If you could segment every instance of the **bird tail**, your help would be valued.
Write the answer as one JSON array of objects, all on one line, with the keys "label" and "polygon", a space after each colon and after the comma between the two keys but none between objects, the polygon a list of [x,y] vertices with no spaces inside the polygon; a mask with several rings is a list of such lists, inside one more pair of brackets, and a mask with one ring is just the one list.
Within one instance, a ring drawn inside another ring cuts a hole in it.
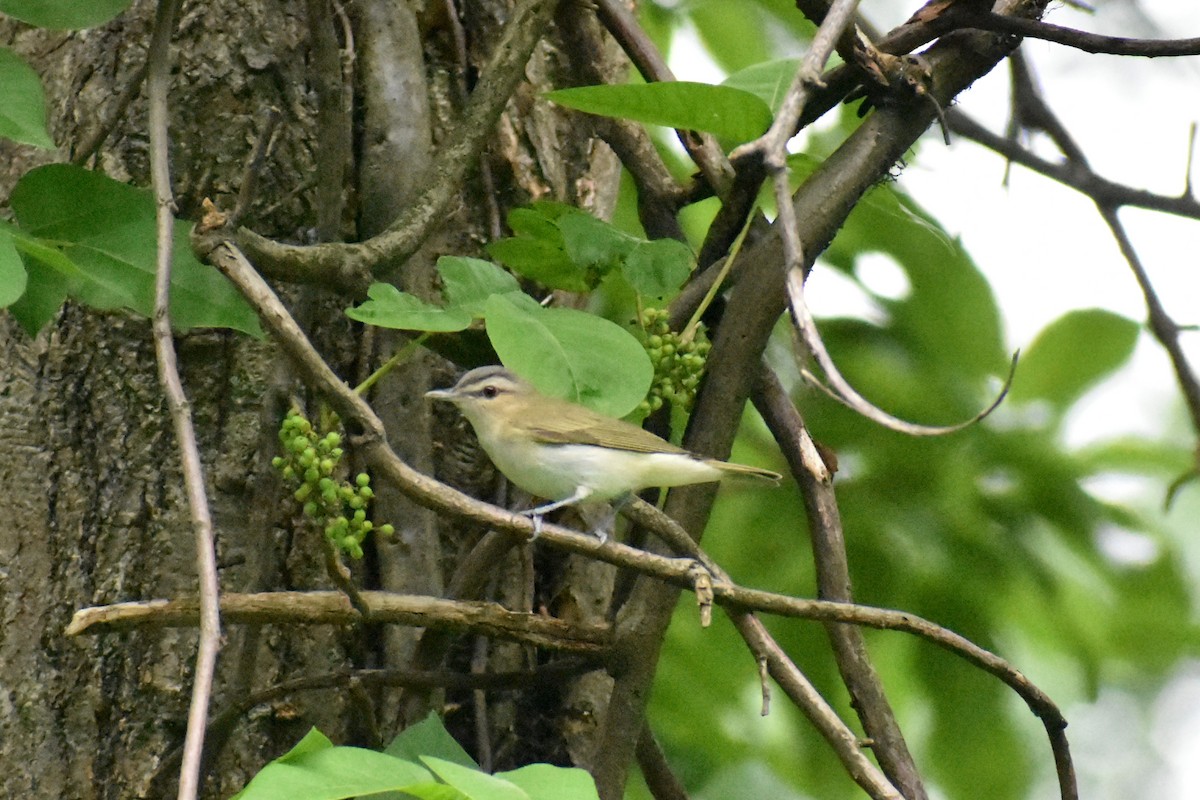
[{"label": "bird tail", "polygon": [[731,476],[748,478],[778,484],[782,477],[779,473],[764,469],[736,463],[713,461],[712,464]]}]

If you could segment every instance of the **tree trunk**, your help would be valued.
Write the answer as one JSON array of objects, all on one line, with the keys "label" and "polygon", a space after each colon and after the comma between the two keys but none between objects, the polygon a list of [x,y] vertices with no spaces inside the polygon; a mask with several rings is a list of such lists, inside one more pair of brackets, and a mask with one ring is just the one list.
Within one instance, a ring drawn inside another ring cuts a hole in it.
[{"label": "tree trunk", "polygon": [[[37,338],[29,339],[8,317],[0,321],[0,468],[11,489],[0,539],[0,764],[0,794],[16,797],[107,798],[161,797],[173,794],[198,637],[193,629],[146,629],[68,639],[63,632],[75,609],[120,601],[187,596],[195,592],[194,546],[171,427],[158,383],[149,323],[121,312],[103,314],[69,305]],[[230,211],[251,173],[256,183],[242,223],[265,236],[299,242],[366,237],[387,225],[412,199],[435,149],[454,137],[456,118],[510,11],[504,2],[466,3],[460,27],[441,4],[428,4],[419,14],[404,4],[218,0],[185,6],[176,32],[171,103],[172,170],[180,217],[195,218],[205,197]],[[339,743],[379,745],[422,709],[451,710],[446,723],[497,768],[539,759],[583,761],[586,744],[565,721],[581,690],[565,688],[496,706],[476,724],[472,696],[407,698],[336,688],[287,694],[223,718],[220,711],[279,681],[324,675],[351,667],[410,667],[418,633],[401,629],[225,625],[207,751],[205,796],[226,797],[315,725]],[[222,591],[328,589],[320,531],[305,525],[271,469],[279,420],[293,397],[304,395],[272,344],[227,332],[194,332],[178,337],[184,382],[195,415],[215,522]],[[477,255],[512,205],[543,197],[609,213],[618,175],[615,159],[537,95],[571,78],[553,34],[538,46],[485,158],[432,240],[391,279],[418,295],[434,292],[432,264],[441,253]],[[86,32],[37,31],[5,20],[0,36],[42,74],[60,159],[73,157],[106,124],[112,128],[87,164],[120,180],[148,184],[142,68],[154,3],[138,2],[116,20]],[[450,363],[428,355],[399,370],[373,400],[391,426],[390,442],[412,463],[491,500],[499,488],[458,420],[430,415],[421,395],[454,375]],[[381,488],[380,518],[394,521],[398,534],[352,566],[359,586],[440,595],[450,583],[454,563],[485,532],[440,520]],[[353,384],[390,356],[395,337],[367,336],[340,313],[352,299],[311,287],[284,291],[326,358]],[[605,610],[584,589],[547,596],[585,567],[559,558],[538,564],[536,587],[529,553],[511,551],[484,592],[515,607],[571,603],[583,617]],[[488,649],[455,639],[428,668],[480,659],[524,665],[533,655],[509,644]],[[33,164],[0,141],[0,197]],[[247,171],[249,156],[269,136],[265,162]],[[131,89],[134,100],[122,114],[118,98]],[[306,397],[310,416],[316,418],[318,398]]]}]

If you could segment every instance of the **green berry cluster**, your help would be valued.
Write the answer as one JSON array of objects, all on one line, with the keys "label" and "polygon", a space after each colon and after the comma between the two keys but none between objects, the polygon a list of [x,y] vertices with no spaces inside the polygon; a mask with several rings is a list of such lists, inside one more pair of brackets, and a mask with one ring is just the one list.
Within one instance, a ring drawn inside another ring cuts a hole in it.
[{"label": "green berry cluster", "polygon": [[655,371],[650,391],[640,407],[640,411],[647,415],[661,408],[666,401],[685,411],[690,411],[695,399],[696,390],[703,375],[707,356],[711,346],[701,325],[691,337],[671,331],[668,322],[669,313],[666,309],[645,308],[640,315],[639,322],[645,333],[644,344]]},{"label": "green berry cluster", "polygon": [[357,475],[353,483],[333,478],[344,454],[341,445],[341,435],[335,431],[321,433],[297,408],[292,408],[281,424],[279,436],[285,454],[272,459],[272,463],[286,481],[297,485],[293,495],[302,505],[305,515],[316,523],[324,526],[325,534],[334,546],[356,559],[363,557],[362,542],[372,529],[385,537],[395,532],[393,526],[387,523],[376,528],[367,517],[367,507],[374,494],[370,486],[370,477],[364,473]]}]

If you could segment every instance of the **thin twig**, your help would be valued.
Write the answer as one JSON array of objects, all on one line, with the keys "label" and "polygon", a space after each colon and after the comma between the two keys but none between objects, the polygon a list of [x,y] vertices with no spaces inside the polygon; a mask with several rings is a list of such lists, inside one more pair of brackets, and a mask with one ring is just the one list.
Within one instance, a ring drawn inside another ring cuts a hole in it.
[{"label": "thin twig", "polygon": [[[798,485],[805,507],[815,563],[819,597],[844,602],[854,602],[841,518],[833,486],[833,478],[795,407],[774,372],[764,363],[752,399],[788,462],[791,473]],[[826,629],[838,667],[865,732],[873,742],[872,749],[885,772],[909,800],[928,796],[879,677],[870,659],[862,631],[856,626],[827,625]]]},{"label": "thin twig", "polygon": [[189,405],[179,376],[169,314],[171,267],[174,229],[173,200],[169,167],[168,98],[170,83],[170,43],[181,0],[159,0],[148,52],[148,84],[151,174],[157,210],[157,256],[153,328],[160,380],[165,391],[178,445],[195,541],[200,603],[199,643],[178,787],[178,800],[193,800],[197,796],[205,730],[220,639],[219,588],[211,517],[205,492],[205,481]]},{"label": "thin twig", "polygon": [[769,674],[806,716],[832,747],[853,780],[874,800],[904,800],[901,794],[875,764],[864,754],[857,737],[845,724],[766,630],[761,621],[754,614],[729,612],[730,619],[757,658],[765,659]]},{"label": "thin twig", "polygon": [[83,165],[95,154],[115,129],[133,99],[137,97],[147,73],[148,63],[143,63],[131,74],[122,92],[109,106],[103,119],[90,134],[80,142],[71,157],[71,164]]},{"label": "thin twig", "polygon": [[810,46],[799,66],[772,125],[761,137],[738,148],[730,156],[737,162],[756,153],[772,172],[784,171],[786,183],[786,145],[795,133],[812,88],[821,86],[820,75],[841,36],[852,22],[859,0],[834,0],[824,17]]},{"label": "thin twig", "polygon": [[1097,207],[1102,218],[1108,226],[1117,242],[1121,252],[1134,275],[1142,292],[1147,307],[1149,327],[1168,355],[1178,382],[1195,432],[1200,435],[1200,381],[1188,361],[1179,338],[1180,328],[1166,311],[1118,215],[1117,208],[1097,203]]},{"label": "thin twig", "polygon": [[1169,40],[1154,40],[1094,34],[1037,20],[993,14],[989,10],[964,9],[963,26],[987,31],[1043,40],[1072,47],[1089,53],[1149,57],[1179,57],[1200,55],[1200,37]]},{"label": "thin twig", "polygon": [[801,269],[795,267],[789,272],[787,283],[793,323],[810,354],[823,371],[830,386],[826,386],[807,370],[802,369],[801,374],[809,383],[863,416],[891,430],[914,436],[940,436],[963,430],[990,415],[999,405],[1007,394],[1014,378],[1019,352],[1013,355],[1008,374],[999,392],[990,404],[968,420],[950,426],[928,426],[907,422],[882,411],[860,395],[840,373],[825,347],[804,297],[804,277]]},{"label": "thin twig", "polygon": [[269,107],[265,113],[262,128],[257,136],[255,145],[248,158],[243,171],[235,206],[229,217],[229,226],[237,226],[244,219],[251,205],[256,198],[258,183],[277,127],[282,118],[280,110],[275,107]]},{"label": "thin twig", "polygon": [[1200,219],[1200,203],[1189,192],[1177,197],[1166,196],[1114,183],[1086,169],[1079,169],[1072,163],[1054,163],[1039,157],[1017,143],[991,132],[958,109],[951,109],[947,114],[947,120],[952,131],[958,135],[970,139],[1012,161],[1076,190],[1095,200],[1113,205],[1138,207],[1172,214],[1189,219]]}]

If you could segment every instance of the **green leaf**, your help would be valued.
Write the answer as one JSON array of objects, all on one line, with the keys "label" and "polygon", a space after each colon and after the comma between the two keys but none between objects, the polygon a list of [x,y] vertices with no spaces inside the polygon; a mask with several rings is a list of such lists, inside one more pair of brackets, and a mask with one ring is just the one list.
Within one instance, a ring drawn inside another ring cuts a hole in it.
[{"label": "green leaf", "polygon": [[14,141],[52,150],[56,146],[48,132],[46,124],[44,95],[39,77],[35,71],[10,49],[0,47],[0,96],[5,100],[0,106],[0,135]]},{"label": "green leaf", "polygon": [[9,307],[9,311],[29,336],[34,336],[54,316],[81,279],[79,268],[58,250],[43,244],[38,240],[23,236],[18,232],[13,233],[12,242],[22,256],[27,273],[27,284],[25,293]]},{"label": "green leaf", "polygon": [[24,294],[27,282],[27,273],[13,240],[11,225],[0,219],[0,307],[7,307],[13,304]]},{"label": "green leaf", "polygon": [[368,288],[368,300],[346,311],[347,316],[357,321],[385,328],[439,332],[453,332],[463,330],[470,326],[473,318],[469,311],[455,307],[444,308],[427,303],[413,295],[401,291],[391,284],[376,282]]},{"label": "green leaf", "polygon": [[407,728],[394,738],[385,751],[389,755],[409,761],[417,761],[420,756],[432,756],[477,770],[478,766],[470,756],[446,730],[441,720],[436,713],[430,712],[425,719]]},{"label": "green leaf", "polygon": [[37,27],[60,29],[77,29],[91,27],[110,20],[122,12],[131,4],[131,0],[86,0],[86,2],[63,2],[63,0],[0,0],[0,12]]},{"label": "green leaf", "polygon": [[605,319],[573,309],[543,308],[526,294],[493,295],[486,304],[486,322],[488,337],[504,365],[521,375],[543,392],[586,405],[609,416],[622,417],[634,409],[649,389],[653,368],[643,347],[627,330]]},{"label": "green leaf", "polygon": [[519,235],[492,243],[488,250],[491,254],[514,270],[548,287],[580,292],[593,290],[613,268],[621,268],[631,286],[645,297],[658,298],[672,296],[690,273],[693,261],[692,253],[684,244],[671,240],[650,241],[628,234],[612,224],[572,207],[555,204],[538,203],[532,208],[515,210],[509,214],[509,225]]},{"label": "green leaf", "polygon": [[546,96],[558,104],[590,113],[683,129],[713,132],[731,147],[749,141],[764,133],[772,121],[771,109],[760,98],[739,89],[700,83],[677,81],[645,84],[632,84],[580,87],[549,92]]},{"label": "green leaf", "polygon": [[279,757],[278,762],[285,762],[294,761],[316,752],[334,747],[333,743],[320,731],[316,727],[312,727],[304,737],[284,755]]},{"label": "green leaf", "polygon": [[[319,746],[291,752],[264,767],[235,798],[241,800],[334,800],[389,791],[406,791],[410,787],[432,783],[431,773],[419,765],[378,752],[354,747],[327,747]],[[308,736],[298,747],[307,744]]]},{"label": "green leaf", "polygon": [[547,764],[532,764],[512,771],[497,773],[496,777],[501,778],[519,787],[533,800],[598,800],[598,794],[594,780],[588,772],[581,769],[560,767]]},{"label": "green leaf", "polygon": [[1126,362],[1134,350],[1139,331],[1137,323],[1110,312],[1098,309],[1070,311],[1043,329],[1025,353],[1018,368],[1011,393],[1012,400],[1019,401],[1039,399],[1048,401],[1061,410],[1071,405],[1086,391]]},{"label": "green leaf", "polygon": [[[43,298],[62,292],[64,285],[70,295],[98,309],[125,307],[148,318],[152,314],[156,263],[155,205],[150,192],[117,182],[100,174],[66,164],[54,164],[31,170],[17,183],[10,200],[25,238],[16,242],[19,250],[38,265],[61,273],[48,279],[49,286],[35,287],[33,282],[47,279],[46,270],[30,269],[30,291]],[[173,258],[170,295],[171,322],[180,331],[198,327],[227,327],[261,337],[257,316],[233,286],[212,267],[198,262],[189,246],[189,223],[177,221],[174,229]]]},{"label": "green leaf", "polygon": [[640,241],[628,255],[623,265],[623,274],[638,293],[647,298],[666,298],[674,295],[692,271],[694,257],[688,245],[673,239],[660,239],[648,241]]},{"label": "green leaf", "polygon": [[420,759],[428,768],[449,785],[457,789],[472,800],[531,800],[528,794],[518,787],[499,777],[490,775],[475,769],[431,756],[424,756]]},{"label": "green leaf", "polygon": [[777,112],[801,63],[799,57],[761,62],[747,67],[731,75],[723,81],[721,85],[749,92],[764,101],[773,113]]},{"label": "green leaf", "polygon": [[442,279],[443,290],[448,306],[468,312],[475,317],[482,317],[484,304],[491,295],[520,291],[520,285],[514,277],[493,263],[479,259],[453,256],[442,256],[437,263],[437,269]]},{"label": "green leaf", "polygon": [[514,271],[547,287],[576,292],[589,291],[592,287],[584,272],[566,253],[562,234],[555,223],[556,219],[576,209],[558,203],[540,202],[529,208],[516,208],[508,214],[508,225],[517,235],[490,243],[486,248],[489,254]]},{"label": "green leaf", "polygon": [[566,254],[577,266],[603,275],[618,265],[637,244],[637,239],[619,230],[610,224],[588,214],[577,211],[575,213],[562,216],[555,223],[560,232]]}]

